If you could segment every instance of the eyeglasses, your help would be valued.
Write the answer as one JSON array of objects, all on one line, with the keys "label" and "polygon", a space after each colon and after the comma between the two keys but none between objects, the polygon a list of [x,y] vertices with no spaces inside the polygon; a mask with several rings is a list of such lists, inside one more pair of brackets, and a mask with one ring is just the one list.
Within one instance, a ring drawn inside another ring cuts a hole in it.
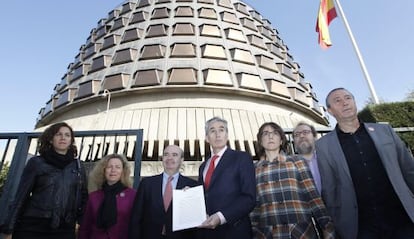
[{"label": "eyeglasses", "polygon": [[278,135],[280,134],[276,131],[265,131],[262,133],[262,137],[273,137],[277,135]]},{"label": "eyeglasses", "polygon": [[313,131],[309,130],[302,130],[304,131],[300,131],[294,132],[293,136],[296,138],[301,136],[301,135],[305,136],[311,133]]}]

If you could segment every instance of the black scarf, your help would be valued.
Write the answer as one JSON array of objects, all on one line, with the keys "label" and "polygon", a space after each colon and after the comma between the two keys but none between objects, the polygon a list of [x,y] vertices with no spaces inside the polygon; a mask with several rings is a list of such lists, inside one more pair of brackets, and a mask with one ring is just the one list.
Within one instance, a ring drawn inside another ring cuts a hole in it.
[{"label": "black scarf", "polygon": [[62,169],[64,168],[74,160],[74,154],[73,150],[69,149],[65,155],[64,155],[57,153],[54,149],[50,149],[46,151],[42,156],[48,164],[50,164],[57,168]]},{"label": "black scarf", "polygon": [[109,228],[113,225],[117,223],[117,212],[116,195],[123,191],[126,187],[120,182],[122,181],[118,181],[118,182],[112,185],[109,185],[105,182],[102,189],[103,189],[104,193],[104,198],[102,203],[100,206],[97,217],[97,224],[98,228],[108,229]]}]

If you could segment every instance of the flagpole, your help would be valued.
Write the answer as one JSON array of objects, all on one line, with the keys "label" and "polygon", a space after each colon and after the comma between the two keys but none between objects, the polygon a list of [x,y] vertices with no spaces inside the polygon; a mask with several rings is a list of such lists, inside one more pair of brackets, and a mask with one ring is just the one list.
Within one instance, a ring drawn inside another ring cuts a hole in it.
[{"label": "flagpole", "polygon": [[341,16],[350,38],[359,61],[364,75],[367,82],[373,99],[375,104],[379,104],[379,101],[376,92],[372,83],[371,80],[370,76],[367,70],[363,59],[355,40],[352,32],[349,25],[341,6],[339,0],[334,0],[338,8],[339,12]]}]

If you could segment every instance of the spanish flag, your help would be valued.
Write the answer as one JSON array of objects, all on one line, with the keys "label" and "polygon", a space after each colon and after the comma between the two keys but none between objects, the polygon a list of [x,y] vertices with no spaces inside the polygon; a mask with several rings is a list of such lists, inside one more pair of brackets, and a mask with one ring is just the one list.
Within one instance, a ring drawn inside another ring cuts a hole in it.
[{"label": "spanish flag", "polygon": [[317,22],[316,26],[316,30],[319,34],[318,42],[323,49],[325,49],[331,46],[332,44],[330,38],[329,30],[328,27],[330,23],[337,15],[333,1],[334,0],[320,0],[320,6],[319,8]]}]

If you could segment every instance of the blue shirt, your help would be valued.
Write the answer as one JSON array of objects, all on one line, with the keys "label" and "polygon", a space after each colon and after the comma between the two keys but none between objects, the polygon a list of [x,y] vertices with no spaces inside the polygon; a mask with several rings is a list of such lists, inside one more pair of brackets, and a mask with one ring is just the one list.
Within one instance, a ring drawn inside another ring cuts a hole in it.
[{"label": "blue shirt", "polygon": [[317,189],[320,194],[321,192],[322,187],[321,184],[321,178],[317,162],[317,157],[316,152],[314,152],[312,157],[309,161],[309,159],[306,159],[306,161],[308,165],[315,183]]},{"label": "blue shirt", "polygon": [[[171,176],[169,175],[168,174],[164,172],[163,174],[162,191],[163,196],[164,194],[166,185],[168,181],[168,178]],[[171,182],[173,190],[176,188],[178,180],[179,174],[179,172],[175,173],[177,174],[171,175],[173,176],[173,180]]]}]

